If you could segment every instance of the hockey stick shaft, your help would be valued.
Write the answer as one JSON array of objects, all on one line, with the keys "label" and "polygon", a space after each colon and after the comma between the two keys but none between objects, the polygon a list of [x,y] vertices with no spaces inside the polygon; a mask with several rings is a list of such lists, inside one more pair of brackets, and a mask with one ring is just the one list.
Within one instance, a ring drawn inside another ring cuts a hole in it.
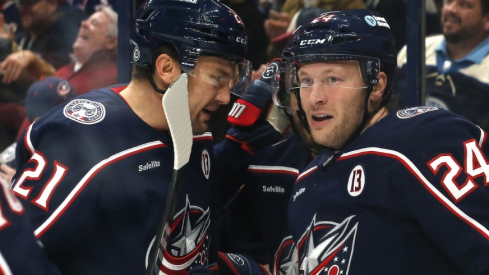
[{"label": "hockey stick shaft", "polygon": [[185,178],[185,171],[187,166],[185,164],[182,168],[173,171],[172,181],[163,212],[162,218],[159,223],[155,240],[151,249],[149,260],[151,261],[146,273],[148,275],[155,275],[159,274],[159,267],[163,260],[164,256],[164,252],[166,249],[168,238],[170,234],[171,227],[171,223],[173,220],[173,216],[175,212],[178,200],[177,199],[180,190]]},{"label": "hockey stick shaft", "polygon": [[179,193],[185,177],[185,172],[190,156],[193,138],[190,117],[187,87],[187,74],[182,74],[168,89],[163,97],[163,106],[172,138],[174,153],[174,166],[172,178],[160,222],[159,222],[156,236],[149,253],[146,275],[155,275],[159,274],[160,266],[164,259],[164,254],[170,233],[171,226],[178,202]]}]

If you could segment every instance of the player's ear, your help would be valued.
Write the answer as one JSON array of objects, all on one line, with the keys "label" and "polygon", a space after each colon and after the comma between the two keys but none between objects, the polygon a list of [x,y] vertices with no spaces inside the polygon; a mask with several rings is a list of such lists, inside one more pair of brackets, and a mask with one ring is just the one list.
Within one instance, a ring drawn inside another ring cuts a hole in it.
[{"label": "player's ear", "polygon": [[370,93],[369,98],[369,112],[370,112],[379,108],[378,107],[382,100],[383,94],[387,91],[385,91],[387,83],[387,76],[384,72],[380,72],[377,76],[378,82],[378,84],[373,86],[372,92]]},{"label": "player's ear", "polygon": [[177,61],[172,58],[166,54],[162,54],[158,56],[158,57],[155,63],[155,76],[163,83],[162,87],[169,87],[172,82],[180,75],[180,67]]}]

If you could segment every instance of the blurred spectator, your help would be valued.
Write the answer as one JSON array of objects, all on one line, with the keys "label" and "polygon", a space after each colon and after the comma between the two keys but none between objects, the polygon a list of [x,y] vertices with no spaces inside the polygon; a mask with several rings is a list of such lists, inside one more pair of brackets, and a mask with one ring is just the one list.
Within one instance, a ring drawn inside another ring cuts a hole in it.
[{"label": "blurred spectator", "polygon": [[58,0],[58,12],[60,17],[64,20],[70,21],[76,25],[76,26],[80,26],[81,22],[87,18],[87,15],[85,11],[75,6],[70,3],[70,0]]},{"label": "blurred spectator", "polygon": [[19,46],[20,52],[11,54],[0,64],[0,69],[5,70],[5,75],[18,74],[18,71],[26,68],[25,64],[29,64],[36,54],[44,60],[56,68],[58,68],[69,63],[72,50],[72,45],[76,38],[78,26],[64,17],[59,17],[58,6],[58,0],[19,0],[19,11],[23,27],[25,31],[17,36],[16,40]]},{"label": "blurred spectator", "polygon": [[[68,81],[59,77],[52,76],[43,78],[33,83],[28,90],[25,101],[25,105],[27,116],[29,123],[34,122],[51,109],[60,104],[76,96],[77,95],[76,91]],[[16,141],[0,153],[0,176],[6,179],[10,182],[15,172],[15,155]]]},{"label": "blurred spectator", "polygon": [[[441,25],[443,34],[426,38],[426,104],[446,109],[465,116],[485,130],[489,132],[489,110],[486,105],[489,100],[489,76],[487,72],[489,68],[489,0],[446,0],[443,5],[441,13]],[[399,75],[398,88],[401,103],[406,102],[410,92],[405,89],[408,80],[405,76],[406,46],[399,53],[398,57]]]},{"label": "blurred spectator", "polygon": [[[269,17],[265,22],[264,27],[268,37],[271,41],[291,30],[290,27],[293,19],[298,17],[301,11],[305,8],[312,8],[314,7],[319,8],[325,11],[338,10],[359,9],[363,9],[366,7],[363,0],[286,0],[280,12],[271,10]],[[281,56],[282,48],[277,46],[277,43],[270,43],[268,49],[268,57],[271,59],[276,56]],[[294,24],[297,28],[299,25]]]},{"label": "blurred spectator", "polygon": [[282,49],[287,43],[291,37],[296,28],[303,24],[310,23],[314,18],[327,11],[323,9],[315,7],[308,7],[302,9],[294,15],[290,23],[286,32],[278,36],[271,40],[271,42],[276,49]]},{"label": "blurred spectator", "polygon": [[[396,48],[398,52],[406,43],[406,0],[366,0],[365,3],[367,9],[373,10],[378,12],[384,16],[390,26],[396,42]],[[425,3],[426,6],[425,11],[426,27],[425,32],[427,36],[441,33],[440,20],[440,8],[435,0],[426,0]]]},{"label": "blurred spectator", "polygon": [[[79,94],[83,94],[94,89],[117,83],[117,57],[118,15],[110,6],[99,6],[98,11],[82,22],[75,39],[71,47],[74,59],[64,66],[57,70],[45,60],[35,56],[31,59],[23,59],[24,65],[30,68],[36,68],[38,72],[45,72],[35,76],[38,78],[48,74],[52,74],[69,80],[71,84],[75,87]],[[18,74],[13,75],[3,76],[10,82],[17,80]]]},{"label": "blurred spectator", "polygon": [[[118,15],[113,9],[108,6],[100,6],[97,12],[93,13],[87,20],[83,21],[78,33],[78,36],[73,45],[73,50],[75,59],[76,60],[56,71],[54,75],[68,80],[78,94],[84,94],[94,89],[109,86],[117,83],[117,44],[118,28],[117,30]],[[25,118],[17,133],[17,137],[31,123]],[[42,60],[38,59],[34,62],[42,62]]]},{"label": "blurred spectator", "polygon": [[83,94],[97,88],[103,87],[117,83],[117,49],[118,27],[118,16],[116,12],[108,6],[100,6],[97,12],[93,13],[88,19],[82,22],[76,39],[73,45],[73,50],[75,61],[63,67],[56,71],[55,75],[69,80],[79,94]]},{"label": "blurred spectator", "polygon": [[[15,33],[15,40],[16,44],[8,43],[12,52],[5,57],[0,64],[1,81],[0,86],[0,134],[4,140],[0,140],[0,150],[12,142],[25,116],[23,103],[28,87],[42,75],[50,75],[54,73],[54,68],[58,68],[69,63],[71,59],[72,45],[75,40],[78,27],[72,20],[59,16],[58,7],[58,0],[19,0],[19,10],[23,31]],[[3,40],[11,38],[11,33],[2,28],[0,32],[0,36]],[[46,66],[40,67],[36,66],[38,58],[53,66]],[[3,17],[0,25],[4,26]]]}]

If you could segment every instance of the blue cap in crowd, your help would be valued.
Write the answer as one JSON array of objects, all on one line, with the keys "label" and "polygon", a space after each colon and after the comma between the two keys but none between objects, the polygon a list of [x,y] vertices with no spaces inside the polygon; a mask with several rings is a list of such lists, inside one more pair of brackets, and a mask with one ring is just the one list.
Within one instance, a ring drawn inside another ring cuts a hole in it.
[{"label": "blue cap in crowd", "polygon": [[52,76],[50,77],[45,77],[33,83],[28,89],[25,101],[25,107],[28,119],[32,123],[34,119],[43,115],[51,109],[60,104],[76,96],[77,94],[75,90],[67,80],[62,78]]}]

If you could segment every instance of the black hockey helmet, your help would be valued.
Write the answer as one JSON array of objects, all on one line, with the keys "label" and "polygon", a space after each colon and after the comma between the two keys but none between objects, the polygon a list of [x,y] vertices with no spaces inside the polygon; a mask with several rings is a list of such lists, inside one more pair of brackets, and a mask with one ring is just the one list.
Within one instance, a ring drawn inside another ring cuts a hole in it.
[{"label": "black hockey helmet", "polygon": [[247,87],[251,74],[251,64],[245,58],[248,40],[244,25],[238,15],[231,9],[218,1],[212,0],[151,0],[144,3],[136,13],[135,22],[132,28],[130,40],[133,56],[133,63],[137,66],[151,66],[154,50],[162,44],[170,44],[177,51],[182,69],[186,72],[193,69],[199,55],[209,55],[221,57],[236,62],[239,69],[239,82],[235,85],[235,89],[241,88],[241,91],[233,90],[236,94],[240,95],[243,88]]},{"label": "black hockey helmet", "polygon": [[381,70],[386,73],[388,81],[384,94],[382,106],[386,104],[392,92],[391,90],[396,73],[397,65],[395,42],[389,26],[384,18],[375,12],[365,9],[353,10],[325,12],[314,19],[310,23],[302,25],[295,31],[291,42],[283,52],[283,58],[286,63],[286,86],[289,91],[298,83],[296,74],[302,64],[319,62],[331,60],[356,60],[359,64],[362,77],[368,86],[372,87],[378,83],[377,75]]}]

